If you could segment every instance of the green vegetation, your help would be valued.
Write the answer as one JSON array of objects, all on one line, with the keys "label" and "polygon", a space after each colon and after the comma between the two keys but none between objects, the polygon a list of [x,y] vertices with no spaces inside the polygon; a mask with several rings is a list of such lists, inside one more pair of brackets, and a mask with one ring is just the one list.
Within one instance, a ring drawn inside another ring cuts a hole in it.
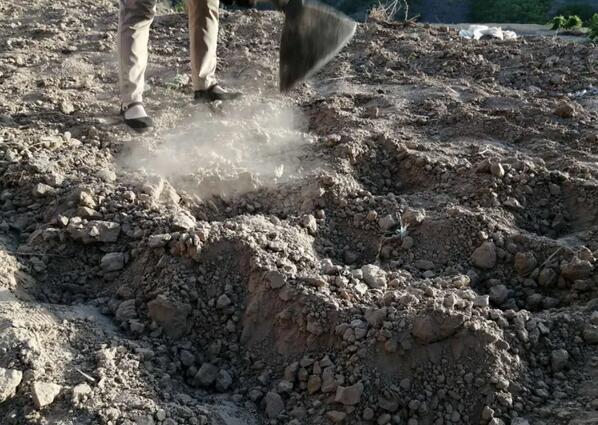
[{"label": "green vegetation", "polygon": [[538,23],[542,24],[546,22],[548,12],[553,0],[504,0],[500,1],[492,0],[471,0],[471,17],[473,22],[520,23]]},{"label": "green vegetation", "polygon": [[570,16],[566,17],[562,16],[557,16],[552,19],[548,23],[551,27],[552,30],[560,30],[564,29],[567,30],[574,29],[578,29],[583,26],[583,22],[581,18],[577,16]]},{"label": "green vegetation", "polygon": [[598,13],[595,13],[591,18],[588,25],[589,31],[588,36],[591,40],[596,41],[598,40]]},{"label": "green vegetation", "polygon": [[593,14],[597,12],[592,6],[585,4],[574,4],[561,7],[556,12],[556,16],[576,16],[580,17],[583,22],[589,22],[591,19]]}]

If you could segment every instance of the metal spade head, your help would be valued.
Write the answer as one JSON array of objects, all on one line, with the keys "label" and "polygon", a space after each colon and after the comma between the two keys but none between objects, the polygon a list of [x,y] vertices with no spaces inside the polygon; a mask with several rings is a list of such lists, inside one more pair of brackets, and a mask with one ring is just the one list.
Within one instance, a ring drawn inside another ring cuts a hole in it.
[{"label": "metal spade head", "polygon": [[334,57],[350,40],[355,33],[356,23],[346,16],[332,8],[313,1],[291,0],[284,8],[285,18],[282,34],[280,49],[280,90],[284,92],[290,89],[300,82],[310,77]]}]

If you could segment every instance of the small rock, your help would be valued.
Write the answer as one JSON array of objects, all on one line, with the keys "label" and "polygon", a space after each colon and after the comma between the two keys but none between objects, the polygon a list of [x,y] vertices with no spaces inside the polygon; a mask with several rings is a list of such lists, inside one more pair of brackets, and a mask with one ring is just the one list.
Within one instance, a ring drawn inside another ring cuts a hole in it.
[{"label": "small rock", "polygon": [[473,306],[478,307],[485,307],[489,306],[489,296],[487,295],[480,295],[482,296],[477,296],[473,301]]},{"label": "small rock", "polygon": [[363,393],[364,387],[362,383],[357,383],[349,387],[337,386],[337,391],[335,397],[335,402],[338,402],[344,405],[356,405],[361,401],[361,397]]},{"label": "small rock", "polygon": [[218,377],[219,369],[215,366],[209,363],[203,363],[198,371],[195,376],[195,380],[203,387],[207,387],[213,384]]},{"label": "small rock", "polygon": [[196,224],[196,219],[188,214],[181,212],[177,212],[172,219],[172,226],[174,230],[185,231],[189,231],[195,228]]},{"label": "small rock", "polygon": [[472,253],[471,258],[473,265],[479,268],[484,269],[491,269],[495,267],[497,262],[497,256],[496,247],[494,243],[490,241],[485,241]]},{"label": "small rock", "polygon": [[18,386],[21,382],[23,374],[19,370],[0,368],[0,404],[12,397],[15,393]]},{"label": "small rock", "polygon": [[75,110],[75,109],[72,103],[66,100],[65,100],[60,103],[60,111],[65,114],[68,115],[72,114]]},{"label": "small rock", "polygon": [[521,276],[526,276],[530,274],[535,268],[537,264],[537,261],[533,253],[529,252],[524,253],[518,252],[514,258],[514,267],[517,273]]},{"label": "small rock", "polygon": [[135,305],[136,302],[135,299],[130,299],[124,301],[120,303],[115,313],[115,317],[118,321],[123,322],[132,319],[136,318],[137,316]]},{"label": "small rock", "polygon": [[317,223],[316,219],[313,215],[309,214],[302,217],[301,224],[311,235],[315,235],[317,232]]},{"label": "small rock", "polygon": [[552,371],[557,372],[563,370],[567,366],[569,359],[569,354],[566,350],[562,349],[558,349],[551,352],[551,359]]},{"label": "small rock", "polygon": [[46,184],[42,183],[38,183],[33,187],[32,192],[33,196],[36,197],[43,197],[50,194],[54,193],[54,188]]},{"label": "small rock", "polygon": [[232,302],[229,297],[225,294],[222,294],[218,299],[216,305],[216,306],[218,309],[222,309],[230,305]]},{"label": "small rock", "polygon": [[482,419],[486,421],[490,421],[494,416],[494,410],[488,406],[485,406],[482,411]]},{"label": "small rock", "polygon": [[147,304],[149,316],[157,323],[159,324],[168,336],[174,339],[180,338],[187,331],[187,317],[191,309],[189,305],[184,303],[174,303],[165,298],[164,296],[160,295]]},{"label": "small rock", "polygon": [[232,376],[228,373],[228,371],[221,369],[218,373],[218,374],[216,378],[215,387],[217,391],[223,392],[227,390],[231,385],[233,381],[233,380]]},{"label": "small rock", "polygon": [[82,383],[75,386],[72,391],[72,400],[75,404],[83,402],[92,392],[92,388],[86,383]]},{"label": "small rock", "polygon": [[562,118],[571,118],[575,115],[576,111],[575,107],[572,104],[565,100],[563,100],[557,105],[553,112],[556,115]]},{"label": "small rock", "polygon": [[322,380],[320,376],[316,375],[311,375],[308,380],[307,384],[307,388],[309,395],[313,394],[317,392],[321,389]]},{"label": "small rock", "polygon": [[391,229],[395,226],[396,226],[396,222],[392,215],[391,216],[390,214],[383,217],[378,220],[378,224],[381,230],[386,231],[390,230]]},{"label": "small rock", "polygon": [[598,344],[598,326],[587,325],[584,329],[582,333],[583,338],[586,343],[591,344]]},{"label": "small rock", "polygon": [[387,284],[386,272],[379,267],[375,265],[364,265],[361,269],[363,274],[363,278],[368,286],[371,288],[381,289],[385,289]]},{"label": "small rock", "polygon": [[34,381],[32,385],[32,393],[34,405],[38,409],[51,404],[60,392],[61,386],[53,383],[41,381]]},{"label": "small rock", "polygon": [[339,411],[328,411],[326,414],[327,419],[333,423],[342,423],[346,418],[346,413]]},{"label": "small rock", "polygon": [[498,178],[502,178],[505,174],[505,172],[504,168],[501,163],[497,162],[494,162],[490,164],[490,171],[493,176]]},{"label": "small rock", "polygon": [[425,219],[426,215],[425,210],[421,209],[407,208],[402,216],[402,220],[404,225],[408,225],[409,227],[413,227],[422,223]]},{"label": "small rock", "polygon": [[269,391],[264,398],[266,415],[270,418],[273,419],[279,416],[284,409],[284,403],[280,395],[277,392]]},{"label": "small rock", "polygon": [[570,262],[561,267],[561,275],[566,279],[570,281],[585,279],[590,277],[593,271],[593,266],[590,262],[586,260],[582,260],[578,258],[575,258]]},{"label": "small rock", "polygon": [[101,260],[101,265],[102,269],[106,272],[111,272],[121,270],[124,268],[125,261],[125,257],[124,253],[112,252],[114,253],[109,253],[104,255]]},{"label": "small rock", "polygon": [[148,238],[148,246],[151,248],[157,248],[166,246],[171,239],[172,239],[172,235],[168,233],[164,234],[160,234],[152,235]]},{"label": "small rock", "polygon": [[504,284],[500,284],[490,288],[489,297],[490,301],[497,305],[501,305],[507,300],[509,293],[508,289]]},{"label": "small rock", "polygon": [[284,275],[278,271],[274,270],[265,273],[265,279],[268,283],[271,289],[278,289],[284,286],[286,282],[286,279]]},{"label": "small rock", "polygon": [[433,261],[420,259],[414,262],[414,266],[420,270],[430,270],[434,269],[434,265]]},{"label": "small rock", "polygon": [[538,283],[540,286],[547,287],[554,285],[557,281],[558,280],[558,276],[556,272],[551,268],[548,267],[543,269],[540,273],[538,277]]}]

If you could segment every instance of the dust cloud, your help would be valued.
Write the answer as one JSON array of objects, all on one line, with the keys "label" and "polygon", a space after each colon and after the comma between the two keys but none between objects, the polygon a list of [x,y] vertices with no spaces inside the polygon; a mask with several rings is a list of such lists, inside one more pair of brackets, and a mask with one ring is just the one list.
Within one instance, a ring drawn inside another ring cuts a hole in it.
[{"label": "dust cloud", "polygon": [[158,140],[136,145],[124,159],[125,168],[138,170],[146,174],[159,176],[167,180],[176,188],[203,198],[215,195],[227,197],[304,178],[314,170],[316,165],[308,157],[306,147],[313,143],[313,137],[305,132],[305,120],[297,106],[286,104],[283,100],[262,98],[254,96],[239,101],[217,105],[198,105],[193,107],[190,117],[181,119],[176,128],[164,132]]}]

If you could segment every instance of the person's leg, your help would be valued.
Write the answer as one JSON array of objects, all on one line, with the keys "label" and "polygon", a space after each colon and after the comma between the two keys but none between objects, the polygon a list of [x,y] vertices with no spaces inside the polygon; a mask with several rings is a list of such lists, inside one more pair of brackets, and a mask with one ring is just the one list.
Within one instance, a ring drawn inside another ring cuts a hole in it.
[{"label": "person's leg", "polygon": [[155,0],[119,0],[120,5],[118,39],[119,63],[120,96],[126,123],[137,129],[143,129],[151,126],[151,120],[147,119],[147,115],[142,105],[145,73],[148,60],[148,47],[150,27],[155,14]]},{"label": "person's leg", "polygon": [[187,6],[189,22],[190,52],[191,57],[192,77],[193,90],[207,90],[217,83],[215,75],[217,60],[217,46],[219,11],[219,0],[187,0]]},{"label": "person's leg", "polygon": [[193,89],[195,93],[195,99],[208,101],[233,99],[239,97],[241,93],[234,93],[228,92],[218,85],[216,77],[217,55],[217,46],[219,9],[219,0],[187,0],[187,8],[189,20],[189,31]]}]

